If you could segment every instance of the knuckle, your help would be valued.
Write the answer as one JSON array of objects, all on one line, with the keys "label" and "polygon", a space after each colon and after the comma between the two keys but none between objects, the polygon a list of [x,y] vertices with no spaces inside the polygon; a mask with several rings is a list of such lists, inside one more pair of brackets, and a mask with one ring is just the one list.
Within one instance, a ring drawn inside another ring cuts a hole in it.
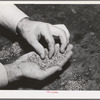
[{"label": "knuckle", "polygon": [[39,27],[40,31],[41,30],[46,27],[45,24],[46,23],[40,22]]},{"label": "knuckle", "polygon": [[46,23],[41,23],[41,27],[43,28],[47,28],[48,26],[48,24]]}]

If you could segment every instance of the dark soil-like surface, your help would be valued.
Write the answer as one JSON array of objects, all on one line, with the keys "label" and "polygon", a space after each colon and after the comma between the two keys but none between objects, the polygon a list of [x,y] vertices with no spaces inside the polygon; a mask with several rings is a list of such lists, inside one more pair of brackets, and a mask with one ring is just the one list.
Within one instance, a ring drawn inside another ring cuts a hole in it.
[{"label": "dark soil-like surface", "polygon": [[[42,21],[47,22],[53,24],[65,24],[69,30],[71,35],[70,42],[74,45],[73,52],[74,53],[71,59],[63,66],[63,70],[60,72],[55,73],[54,75],[42,81],[40,81],[29,79],[23,79],[19,81],[10,84],[5,88],[3,89],[21,89],[19,90],[25,89],[29,89],[36,90],[34,89],[51,90],[100,90],[100,22],[100,5],[17,5],[17,7],[18,7],[28,15],[29,15],[32,20],[38,21]],[[20,36],[13,35],[13,33],[8,30],[1,27],[0,28],[0,61],[4,64],[12,63],[13,62],[22,55],[32,50],[32,48],[21,38],[18,37]]]}]

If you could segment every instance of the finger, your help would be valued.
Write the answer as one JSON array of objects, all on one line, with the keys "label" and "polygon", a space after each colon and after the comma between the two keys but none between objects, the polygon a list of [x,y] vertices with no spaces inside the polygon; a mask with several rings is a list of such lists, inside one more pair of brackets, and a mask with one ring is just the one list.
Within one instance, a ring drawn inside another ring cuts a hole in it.
[{"label": "finger", "polygon": [[[63,53],[64,52],[66,47],[67,47],[67,45],[69,42],[69,40],[66,36],[65,32],[64,31],[60,29],[59,32],[60,33],[57,33],[59,37],[61,42],[61,46],[60,51]],[[57,30],[58,30],[58,29],[57,28]]]},{"label": "finger", "polygon": [[63,61],[58,65],[62,67],[68,60],[69,60],[73,53],[72,51],[68,51],[66,54],[66,56]]},{"label": "finger", "polygon": [[43,46],[36,40],[33,40],[35,41],[30,43],[34,48],[36,51],[41,57],[43,60],[45,57],[45,51]]},{"label": "finger", "polygon": [[57,27],[50,24],[49,25],[52,35],[59,36],[61,43],[61,47],[60,51],[63,52],[64,52],[66,47],[69,42],[69,37],[67,37],[66,32],[63,30]]},{"label": "finger", "polygon": [[41,32],[45,39],[48,44],[49,52],[49,58],[51,58],[54,53],[54,48],[55,42],[49,28],[47,24],[45,24],[41,30],[43,30]]},{"label": "finger", "polygon": [[64,24],[57,24],[52,26],[55,26],[65,31],[66,35],[68,39],[70,38],[70,34],[67,28]]},{"label": "finger", "polygon": [[67,51],[66,49],[67,52],[72,50],[73,49],[73,45],[71,44],[70,43],[67,47]]},{"label": "finger", "polygon": [[65,47],[66,49],[68,42],[69,44],[69,39],[66,38],[64,32],[62,31],[59,35],[61,43],[61,49],[60,49],[62,53],[65,51]]},{"label": "finger", "polygon": [[42,79],[47,77],[53,74],[60,69],[59,66],[53,66],[47,69],[42,71],[41,77]]}]

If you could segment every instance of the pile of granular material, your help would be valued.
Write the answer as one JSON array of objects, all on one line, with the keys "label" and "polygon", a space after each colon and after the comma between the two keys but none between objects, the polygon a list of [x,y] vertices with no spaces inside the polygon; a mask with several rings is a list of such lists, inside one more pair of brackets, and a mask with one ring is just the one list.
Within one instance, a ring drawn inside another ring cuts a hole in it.
[{"label": "pile of granular material", "polygon": [[59,48],[60,47],[59,44],[56,44],[55,47],[55,52],[51,60],[48,56],[48,51],[49,50],[45,49],[45,53],[46,55],[45,59],[41,59],[39,55],[38,54],[34,52],[32,55],[33,56],[31,56],[26,60],[32,62],[33,62],[39,65],[42,70],[43,68],[43,70],[53,66],[61,65],[60,64],[64,59],[66,56],[67,51],[66,49],[64,53],[60,53]]}]

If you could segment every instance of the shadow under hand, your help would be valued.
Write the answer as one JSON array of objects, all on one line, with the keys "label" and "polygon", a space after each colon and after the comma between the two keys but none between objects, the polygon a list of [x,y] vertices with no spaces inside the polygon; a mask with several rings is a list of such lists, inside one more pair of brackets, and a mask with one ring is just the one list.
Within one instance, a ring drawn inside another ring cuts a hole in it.
[{"label": "shadow under hand", "polygon": [[[21,80],[10,83],[9,85],[4,88],[1,89],[5,90],[12,90],[21,89],[19,88],[23,89],[27,89],[40,90],[44,87],[47,86],[52,83],[57,79],[60,79],[59,75],[61,74],[69,67],[70,63],[69,61],[67,62],[66,63],[63,67],[62,71],[59,71],[50,76],[45,79],[41,81],[33,79],[23,78]],[[29,45],[27,41],[23,39],[24,38],[20,35],[17,36],[12,32],[11,31],[0,26],[1,33],[0,35],[6,38],[12,42],[12,43],[16,41],[18,41],[21,47],[25,54],[26,53],[31,51],[35,51],[33,47]],[[40,43],[43,44],[44,47],[47,48],[48,48],[48,46],[44,38],[43,37],[40,39]],[[60,43],[58,38],[57,40],[56,38],[56,43]]]},{"label": "shadow under hand", "polygon": [[3,90],[14,90],[18,89],[23,90],[42,90],[43,87],[47,86],[52,83],[56,80],[59,80],[60,79],[59,75],[61,75],[70,65],[70,61],[69,61],[62,67],[64,68],[60,71],[58,71],[52,75],[43,80],[40,81],[40,80],[26,78],[22,78],[21,80],[10,83],[7,87],[3,88]]},{"label": "shadow under hand", "polygon": [[0,25],[0,36],[2,36],[8,40],[12,42],[16,41],[17,39],[17,35],[16,37],[15,33],[4,27]]}]

